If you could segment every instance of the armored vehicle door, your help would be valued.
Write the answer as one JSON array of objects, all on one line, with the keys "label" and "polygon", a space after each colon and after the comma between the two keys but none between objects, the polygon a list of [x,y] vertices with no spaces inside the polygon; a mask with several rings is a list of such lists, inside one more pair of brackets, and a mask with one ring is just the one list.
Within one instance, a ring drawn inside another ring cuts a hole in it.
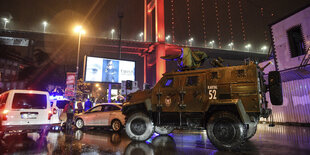
[{"label": "armored vehicle door", "polygon": [[154,93],[152,95],[152,100],[154,101],[156,111],[169,112],[176,112],[179,101],[179,95],[178,91],[179,91],[180,78],[177,76],[166,76],[168,77],[163,77],[155,88],[154,91]]},{"label": "armored vehicle door", "polygon": [[[198,73],[196,74],[189,74],[182,77],[182,85],[180,88],[181,91],[179,92],[181,97],[180,100],[181,104],[183,101],[183,104],[179,105],[180,108],[182,112],[202,112],[203,110],[203,106],[206,101],[206,86],[205,73]],[[182,102],[182,95],[184,96]]]}]

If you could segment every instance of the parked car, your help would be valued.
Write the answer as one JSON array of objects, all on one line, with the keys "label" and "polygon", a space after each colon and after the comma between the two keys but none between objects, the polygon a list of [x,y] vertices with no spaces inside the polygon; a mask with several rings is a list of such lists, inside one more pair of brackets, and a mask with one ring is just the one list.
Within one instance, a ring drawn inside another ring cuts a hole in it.
[{"label": "parked car", "polygon": [[53,115],[51,118],[51,124],[53,124],[55,126],[60,125],[61,121],[59,118],[60,118],[60,116],[63,111],[65,106],[70,103],[70,100],[63,98],[51,98],[51,104]]},{"label": "parked car", "polygon": [[124,125],[125,121],[125,116],[122,114],[120,105],[111,103],[106,103],[102,104],[98,104],[92,108],[83,113],[76,115],[74,119],[75,121],[75,126],[79,129],[81,129],[86,126],[98,127],[101,126],[109,126],[111,127],[113,131],[117,132],[121,130]]},{"label": "parked car", "polygon": [[44,91],[24,90],[11,90],[0,94],[0,138],[2,138],[5,134],[18,133],[38,132],[42,135],[46,136],[50,127],[50,121],[53,114],[52,113],[50,104],[49,99],[49,93]]}]

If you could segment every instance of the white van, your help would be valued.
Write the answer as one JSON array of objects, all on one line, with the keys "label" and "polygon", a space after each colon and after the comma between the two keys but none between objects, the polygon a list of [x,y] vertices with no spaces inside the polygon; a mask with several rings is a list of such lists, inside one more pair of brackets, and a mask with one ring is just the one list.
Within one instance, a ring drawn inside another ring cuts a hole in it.
[{"label": "white van", "polygon": [[39,132],[45,136],[50,127],[50,121],[53,114],[52,113],[50,104],[49,99],[49,93],[44,91],[24,90],[11,90],[0,94],[0,139],[5,135],[3,134],[18,133]]}]

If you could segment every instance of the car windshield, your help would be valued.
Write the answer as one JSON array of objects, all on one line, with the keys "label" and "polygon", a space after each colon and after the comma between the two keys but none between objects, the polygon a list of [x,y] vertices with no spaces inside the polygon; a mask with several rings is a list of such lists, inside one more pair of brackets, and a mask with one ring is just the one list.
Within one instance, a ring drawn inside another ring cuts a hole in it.
[{"label": "car windshield", "polygon": [[12,109],[45,109],[47,108],[47,104],[46,95],[42,94],[33,94],[15,93],[12,106]]},{"label": "car windshield", "polygon": [[58,102],[57,100],[56,106],[60,109],[64,109],[66,104],[69,104],[70,102],[71,101],[63,100],[59,100]]}]

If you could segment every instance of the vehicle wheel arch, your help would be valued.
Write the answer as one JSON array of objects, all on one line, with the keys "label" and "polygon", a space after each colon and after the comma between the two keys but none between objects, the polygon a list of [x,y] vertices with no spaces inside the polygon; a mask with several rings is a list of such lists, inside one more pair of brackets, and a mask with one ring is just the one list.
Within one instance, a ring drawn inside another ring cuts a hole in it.
[{"label": "vehicle wheel arch", "polygon": [[137,104],[130,105],[123,107],[122,113],[127,116],[129,116],[134,113],[139,112],[147,113],[147,109],[145,105],[146,105],[145,102],[141,102],[139,103],[135,103]]},{"label": "vehicle wheel arch", "polygon": [[[206,121],[215,113],[219,111],[227,111],[232,113],[236,115],[244,124],[248,124],[251,122],[250,119],[249,115],[246,112],[243,105],[241,100],[239,99],[233,99],[229,100],[225,100],[212,103],[211,104],[208,108],[207,108],[205,117]],[[207,122],[206,123],[207,125]]]}]

